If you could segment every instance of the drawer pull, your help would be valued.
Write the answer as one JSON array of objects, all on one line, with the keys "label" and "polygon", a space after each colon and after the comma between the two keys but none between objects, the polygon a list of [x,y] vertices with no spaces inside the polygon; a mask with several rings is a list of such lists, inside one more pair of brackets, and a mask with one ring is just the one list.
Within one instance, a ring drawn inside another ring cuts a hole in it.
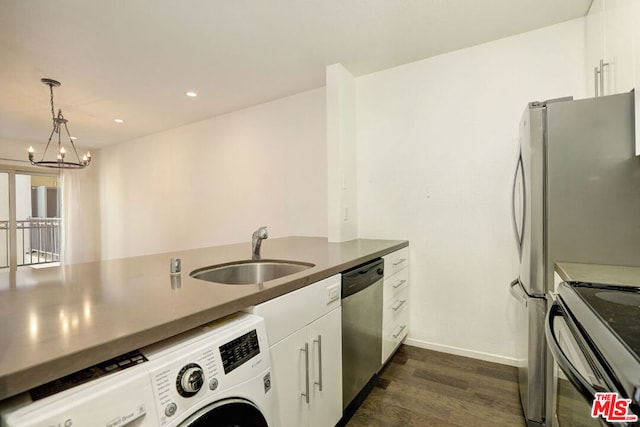
[{"label": "drawer pull", "polygon": [[392,335],[394,339],[399,337],[406,328],[406,325],[403,325],[398,328],[399,329],[397,333],[395,333]]},{"label": "drawer pull", "polygon": [[310,398],[309,375],[309,344],[307,343],[306,342],[304,348],[301,348],[300,351],[304,352],[305,356],[305,391],[300,394],[305,397],[306,403],[309,404],[310,402]]},{"label": "drawer pull", "polygon": [[402,258],[392,263],[394,265],[392,266],[397,266],[401,264],[406,261],[406,258]]},{"label": "drawer pull", "polygon": [[398,311],[406,302],[406,300],[398,300],[392,307],[393,311]]},{"label": "drawer pull", "polygon": [[402,279],[404,280],[400,280],[393,285],[391,286],[395,289],[396,289],[403,285],[408,280]]},{"label": "drawer pull", "polygon": [[318,344],[318,369],[319,381],[315,381],[314,383],[319,386],[319,391],[322,391],[323,387],[322,363],[322,348],[321,335],[319,334],[317,338],[313,340]]}]

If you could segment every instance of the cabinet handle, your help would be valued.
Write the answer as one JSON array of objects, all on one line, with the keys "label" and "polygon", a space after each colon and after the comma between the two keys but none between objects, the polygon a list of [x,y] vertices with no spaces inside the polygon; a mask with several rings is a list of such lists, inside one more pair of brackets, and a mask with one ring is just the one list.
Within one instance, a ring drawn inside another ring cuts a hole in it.
[{"label": "cabinet handle", "polygon": [[308,347],[308,343],[305,343],[305,344],[304,348],[299,349],[305,354],[305,392],[301,393],[302,396],[305,396],[306,403],[309,404],[310,400],[309,394],[309,360]]},{"label": "cabinet handle", "polygon": [[604,67],[608,67],[610,63],[605,63],[602,58],[599,63],[599,66],[594,68],[594,87],[595,97],[601,96],[605,96],[604,85]]},{"label": "cabinet handle", "polygon": [[397,283],[391,286],[395,289],[396,289],[403,285],[405,282],[406,284],[406,280],[402,279],[404,280],[401,280],[397,282],[395,282]]},{"label": "cabinet handle", "polygon": [[406,325],[402,325],[399,329],[400,330],[396,333],[392,335],[394,339],[398,337],[406,329]]},{"label": "cabinet handle", "polygon": [[404,258],[402,258],[392,263],[394,265],[392,266],[397,266],[401,264],[407,260]]},{"label": "cabinet handle", "polygon": [[398,311],[406,302],[406,300],[399,300],[401,301],[397,301],[392,307],[393,311]]},{"label": "cabinet handle", "polygon": [[322,352],[321,335],[319,334],[316,340],[315,338],[313,342],[317,342],[318,346],[318,364],[319,368],[318,371],[319,377],[319,381],[315,381],[315,382],[319,387],[319,391],[322,391],[323,386],[322,385],[323,381],[322,368]]}]

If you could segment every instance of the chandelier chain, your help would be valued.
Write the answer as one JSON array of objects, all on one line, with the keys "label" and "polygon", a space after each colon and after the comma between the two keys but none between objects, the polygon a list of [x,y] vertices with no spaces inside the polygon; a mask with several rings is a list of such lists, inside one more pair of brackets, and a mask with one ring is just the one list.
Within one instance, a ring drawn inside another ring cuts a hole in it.
[{"label": "chandelier chain", "polygon": [[53,85],[49,85],[50,91],[50,98],[51,110],[52,118],[55,122],[54,102],[54,96],[53,89]]}]

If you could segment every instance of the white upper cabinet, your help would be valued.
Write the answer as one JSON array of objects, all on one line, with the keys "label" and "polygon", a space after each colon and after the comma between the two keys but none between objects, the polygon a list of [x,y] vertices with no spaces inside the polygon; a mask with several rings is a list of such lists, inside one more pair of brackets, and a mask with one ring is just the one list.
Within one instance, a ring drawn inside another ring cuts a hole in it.
[{"label": "white upper cabinet", "polygon": [[588,92],[589,96],[600,96],[631,91],[636,83],[634,62],[635,30],[634,26],[635,10],[639,2],[638,0],[594,0],[592,4],[586,19],[586,47],[587,75],[589,79]]},{"label": "white upper cabinet", "polygon": [[634,66],[634,10],[638,3],[638,0],[605,0],[606,11],[605,16],[605,39],[606,49],[605,54],[609,63],[609,77],[611,93],[616,93],[627,92],[631,90],[635,87]]},{"label": "white upper cabinet", "polygon": [[600,82],[600,61],[606,61],[605,56],[605,23],[604,0],[593,0],[592,4],[586,19],[586,60],[588,84],[587,83],[588,95],[591,97],[598,95]]},{"label": "white upper cabinet", "polygon": [[[589,96],[600,96],[628,92],[640,86],[640,0],[593,0],[592,4],[586,19],[586,54],[588,83],[587,92]],[[640,155],[640,95],[636,93],[635,99],[636,155]]]}]

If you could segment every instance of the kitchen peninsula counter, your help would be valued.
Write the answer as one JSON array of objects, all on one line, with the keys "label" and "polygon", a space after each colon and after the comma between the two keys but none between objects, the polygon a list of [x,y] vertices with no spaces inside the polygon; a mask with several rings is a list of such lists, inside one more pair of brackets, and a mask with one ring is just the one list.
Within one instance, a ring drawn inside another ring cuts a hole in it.
[{"label": "kitchen peninsula counter", "polygon": [[[15,272],[3,271],[0,275],[0,400],[117,356],[159,341],[300,288],[375,258],[408,246],[408,241],[359,239],[341,243],[329,243],[326,238],[308,237],[287,237],[265,240],[262,244],[262,258],[308,262],[316,265],[297,274],[255,285],[226,285],[191,278],[188,273],[199,268],[222,263],[250,259],[251,243],[246,243],[97,262],[41,268],[22,268]],[[171,257],[181,258],[182,274],[171,277],[169,269]]]},{"label": "kitchen peninsula counter", "polygon": [[555,270],[564,281],[573,281],[588,282],[634,286],[640,286],[640,267],[617,266],[609,265],[570,263],[559,262],[555,264]]}]

